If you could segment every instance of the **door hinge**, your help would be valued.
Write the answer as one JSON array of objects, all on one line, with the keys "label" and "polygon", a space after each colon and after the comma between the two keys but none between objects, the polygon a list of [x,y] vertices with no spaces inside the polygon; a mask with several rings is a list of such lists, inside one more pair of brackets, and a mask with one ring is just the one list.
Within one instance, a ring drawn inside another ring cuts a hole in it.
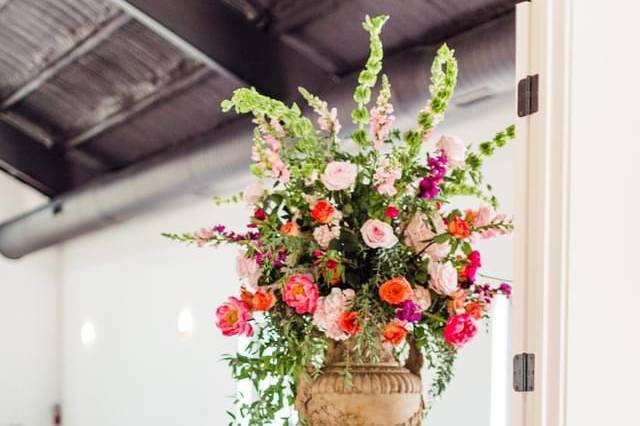
[{"label": "door hinge", "polygon": [[516,392],[530,392],[534,391],[535,373],[535,354],[527,353],[522,353],[514,355],[513,366],[513,387]]},{"label": "door hinge", "polygon": [[518,116],[522,117],[530,115],[538,111],[538,94],[539,78],[538,73],[534,75],[525,77],[519,81],[518,86],[517,100]]}]

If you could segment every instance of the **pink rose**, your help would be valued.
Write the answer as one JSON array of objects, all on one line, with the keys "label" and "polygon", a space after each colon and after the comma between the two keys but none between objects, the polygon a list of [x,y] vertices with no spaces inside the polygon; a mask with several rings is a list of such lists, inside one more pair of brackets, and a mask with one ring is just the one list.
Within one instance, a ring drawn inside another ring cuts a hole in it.
[{"label": "pink rose", "polygon": [[430,292],[428,289],[420,285],[416,285],[414,291],[414,301],[419,307],[423,311],[425,311],[431,306],[432,300]]},{"label": "pink rose", "polygon": [[217,327],[221,329],[222,333],[226,336],[240,335],[253,336],[253,329],[249,322],[251,319],[250,307],[247,303],[235,297],[230,297],[226,302],[217,308],[216,313],[217,320],[216,323]]},{"label": "pink rose", "polygon": [[283,294],[283,299],[287,305],[295,309],[296,313],[300,314],[309,313],[313,314],[316,309],[319,296],[317,285],[312,280],[311,274],[294,274],[289,278],[284,287]]},{"label": "pink rose", "polygon": [[331,191],[336,191],[351,188],[355,183],[357,175],[357,166],[347,162],[332,162],[326,165],[325,172],[321,175],[320,179],[327,189]]},{"label": "pink rose", "polygon": [[253,291],[257,290],[257,286],[261,273],[261,269],[255,258],[250,257],[246,257],[244,253],[240,253],[236,259],[236,268],[238,275],[242,278],[246,280],[249,289]]},{"label": "pink rose", "polygon": [[465,313],[451,316],[443,331],[445,340],[455,347],[459,349],[472,339],[477,332],[477,328],[473,321],[471,315]]},{"label": "pink rose", "polygon": [[455,167],[464,164],[466,152],[466,148],[464,144],[461,140],[456,137],[452,136],[442,136],[435,147],[444,151],[447,157],[448,163]]},{"label": "pink rose", "polygon": [[313,232],[313,236],[316,241],[322,249],[328,249],[329,245],[332,240],[339,237],[340,233],[340,229],[336,226],[331,228],[327,225],[322,225],[315,228]]},{"label": "pink rose", "polygon": [[355,297],[355,292],[351,289],[342,290],[334,286],[329,295],[319,298],[316,310],[313,317],[313,323],[330,338],[336,340],[344,340],[350,336],[342,330],[339,325],[339,318],[342,313],[346,311]]},{"label": "pink rose", "polygon": [[361,235],[366,245],[372,248],[385,248],[387,249],[392,247],[398,243],[398,239],[395,235],[392,227],[388,224],[377,219],[370,219],[365,222],[361,228]]},{"label": "pink rose", "polygon": [[243,199],[247,206],[253,207],[260,199],[264,192],[264,188],[262,184],[258,181],[254,181],[254,182],[247,186],[243,194]]},{"label": "pink rose", "polygon": [[430,278],[430,288],[434,290],[437,293],[443,295],[448,295],[457,289],[458,279],[458,274],[456,269],[450,262],[442,263],[434,261],[429,262],[428,270]]}]

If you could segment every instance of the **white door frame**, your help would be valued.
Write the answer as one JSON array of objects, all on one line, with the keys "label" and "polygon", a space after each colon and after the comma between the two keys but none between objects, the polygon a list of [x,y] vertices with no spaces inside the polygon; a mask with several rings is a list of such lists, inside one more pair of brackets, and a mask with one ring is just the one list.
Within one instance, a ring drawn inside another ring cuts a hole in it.
[{"label": "white door frame", "polygon": [[517,120],[519,155],[518,197],[516,204],[516,259],[513,310],[513,353],[535,353],[535,387],[533,392],[522,393],[514,392],[512,400],[513,426],[560,426],[565,424],[566,355],[567,338],[568,240],[567,223],[569,211],[569,142],[571,38],[571,0],[534,0],[517,3],[517,34],[516,71],[518,80],[529,75],[539,75],[539,111]]}]

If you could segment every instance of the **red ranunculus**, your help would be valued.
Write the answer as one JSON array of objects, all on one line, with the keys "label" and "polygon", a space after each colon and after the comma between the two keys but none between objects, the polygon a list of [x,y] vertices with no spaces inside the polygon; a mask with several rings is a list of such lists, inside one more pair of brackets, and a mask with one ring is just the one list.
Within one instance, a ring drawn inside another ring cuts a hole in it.
[{"label": "red ranunculus", "polygon": [[318,200],[314,205],[309,215],[318,222],[324,224],[330,222],[335,212],[335,209],[331,203],[325,200]]},{"label": "red ranunculus", "polygon": [[361,330],[361,326],[359,322],[358,313],[350,311],[344,311],[340,316],[338,320],[339,325],[341,330],[348,334],[353,335],[359,333]]}]

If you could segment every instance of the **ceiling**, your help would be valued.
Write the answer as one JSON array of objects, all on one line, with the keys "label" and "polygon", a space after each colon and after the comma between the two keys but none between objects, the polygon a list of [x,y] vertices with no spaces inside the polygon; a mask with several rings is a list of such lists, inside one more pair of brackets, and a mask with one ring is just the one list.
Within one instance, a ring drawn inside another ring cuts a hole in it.
[{"label": "ceiling", "polygon": [[382,34],[388,56],[418,46],[431,45],[512,12],[514,0],[128,0],[0,0],[0,168],[49,196],[62,195],[104,176],[110,175],[203,139],[215,136],[234,116],[221,114],[219,104],[235,88],[249,84],[266,93],[289,100],[297,98],[295,88],[301,84],[315,91],[325,90],[361,66],[368,51],[368,37],[359,24],[366,13],[392,15]]}]

